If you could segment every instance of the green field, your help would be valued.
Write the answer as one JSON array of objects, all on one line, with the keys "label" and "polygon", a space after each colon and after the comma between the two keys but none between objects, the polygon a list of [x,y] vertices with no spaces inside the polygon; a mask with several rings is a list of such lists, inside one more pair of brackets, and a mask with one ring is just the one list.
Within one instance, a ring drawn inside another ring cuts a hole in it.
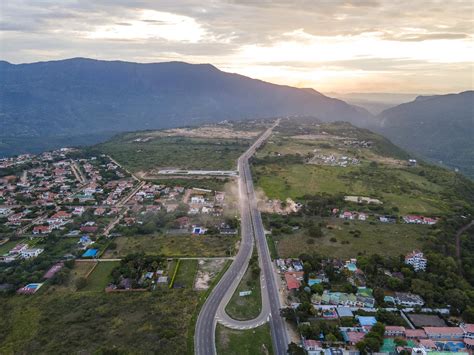
[{"label": "green field", "polygon": [[190,290],[169,290],[165,288],[157,292],[136,292],[112,294],[101,292],[55,293],[37,294],[33,296],[1,297],[0,302],[0,313],[2,317],[0,324],[0,354],[26,353],[49,354],[69,353],[77,351],[88,354],[109,352],[120,353],[158,353],[166,354],[185,353],[187,349],[187,335],[189,331],[190,319],[196,308],[198,298],[197,293]]},{"label": "green field", "polygon": [[180,261],[179,266],[174,283],[174,287],[178,287],[192,288],[196,274],[198,266],[198,260],[188,260],[184,259]]},{"label": "green field", "polygon": [[[421,248],[426,237],[430,227],[421,225],[395,224],[382,224],[378,223],[374,225],[368,223],[368,221],[352,221],[347,225],[340,219],[328,219],[327,222],[331,227],[331,229],[323,228],[324,237],[320,238],[310,238],[305,230],[289,235],[274,236],[278,251],[280,257],[297,257],[303,253],[316,253],[330,257],[349,258],[356,257],[360,254],[365,254],[369,255],[375,253],[387,256],[398,256],[406,253],[412,250]],[[355,237],[350,231],[360,230],[360,237]],[[331,241],[331,238],[336,238],[336,241]],[[311,239],[312,243],[308,243]]]},{"label": "green field", "polygon": [[90,275],[87,279],[87,286],[80,291],[104,291],[111,279],[111,272],[115,267],[119,265],[120,261],[108,261],[106,262],[99,262]]},{"label": "green field", "polygon": [[177,236],[163,235],[152,235],[129,237],[119,237],[114,240],[117,245],[116,249],[112,250],[107,250],[104,255],[104,258],[113,258],[125,256],[132,253],[141,252],[151,255],[160,255],[168,257],[201,257],[228,256],[234,253],[234,247],[237,239],[233,237],[209,236],[193,236],[189,235]]},{"label": "green field", "polygon": [[133,172],[140,171],[147,171],[153,168],[166,167],[209,170],[218,169],[228,170],[236,168],[236,160],[249,146],[252,140],[238,139],[219,139],[179,137],[175,136],[171,137],[162,136],[154,138],[146,142],[136,142],[133,140],[144,135],[139,132],[120,135],[107,142],[96,146],[100,151],[110,155],[120,163]]},{"label": "green field", "polygon": [[256,166],[254,175],[257,181],[258,187],[262,188],[269,198],[277,198],[284,201],[288,197],[295,199],[301,198],[306,194],[312,194],[321,192],[334,193],[340,193],[346,191],[346,184],[338,178],[347,170],[338,169],[331,167],[320,167],[313,165],[294,164],[290,165],[269,164],[271,165]]},{"label": "green field", "polygon": [[73,268],[69,274],[68,280],[62,285],[54,285],[48,286],[48,292],[72,292],[76,291],[76,283],[78,279],[82,278],[86,278],[87,274],[93,269],[96,262],[91,260],[89,261],[76,261]]},{"label": "green field", "polygon": [[[234,319],[239,320],[247,320],[255,318],[260,314],[261,308],[261,295],[260,280],[258,276],[253,275],[250,267],[248,267],[239,285],[225,309],[227,314]],[[252,291],[251,295],[247,296],[239,296],[240,291]]]},{"label": "green field", "polygon": [[295,200],[301,199],[304,195],[322,193],[368,196],[382,200],[387,208],[397,207],[401,213],[443,214],[450,208],[439,192],[443,190],[443,186],[431,182],[425,178],[409,171],[396,168],[385,167],[371,171],[367,166],[343,168],[339,167],[298,164],[283,165],[275,164],[266,164],[254,166],[257,186],[261,188],[269,198],[284,200],[289,197]]},{"label": "green field", "polygon": [[[292,122],[283,121],[266,143],[257,153],[252,165],[253,176],[257,187],[262,189],[269,199],[278,199],[283,201],[289,198],[301,201],[305,195],[312,195],[324,193],[365,196],[380,199],[386,211],[395,210],[401,214],[413,213],[440,216],[449,214],[463,205],[469,204],[471,195],[465,193],[466,189],[471,190],[471,184],[454,173],[445,169],[419,161],[418,167],[407,167],[408,154],[377,134],[342,123],[332,123],[316,125],[303,123],[296,125]],[[330,156],[346,156],[359,159],[359,164],[344,167],[311,163],[315,156]],[[371,148],[351,143],[367,140],[371,142]]]},{"label": "green field", "polygon": [[269,325],[267,324],[254,329],[244,330],[232,330],[218,324],[216,330],[216,343],[217,353],[220,355],[254,355],[263,354],[261,355],[273,354],[271,337]]}]

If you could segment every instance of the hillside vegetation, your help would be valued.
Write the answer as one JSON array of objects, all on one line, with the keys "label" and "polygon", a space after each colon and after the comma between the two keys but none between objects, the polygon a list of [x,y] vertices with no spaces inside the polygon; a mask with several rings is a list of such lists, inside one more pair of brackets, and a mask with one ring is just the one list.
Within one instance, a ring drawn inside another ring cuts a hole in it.
[{"label": "hillside vegetation", "polygon": [[[368,196],[382,200],[385,213],[394,212],[439,215],[447,214],[464,207],[473,201],[474,195],[473,183],[459,174],[419,161],[416,167],[408,166],[408,154],[382,137],[366,130],[359,129],[345,123],[315,125],[302,124],[297,128],[283,125],[257,155],[254,161],[254,170],[257,183],[269,198],[304,200],[304,196],[319,193]],[[345,167],[310,163],[314,156],[344,156],[357,159],[358,164],[350,164]],[[360,148],[357,144],[347,145],[344,141],[371,141],[371,148]]]},{"label": "hillside vegetation", "polygon": [[467,91],[459,94],[419,97],[413,101],[385,110],[377,117],[380,121],[381,127],[373,127],[402,147],[437,162],[440,161],[450,167],[458,168],[467,175],[474,177],[474,91]]}]

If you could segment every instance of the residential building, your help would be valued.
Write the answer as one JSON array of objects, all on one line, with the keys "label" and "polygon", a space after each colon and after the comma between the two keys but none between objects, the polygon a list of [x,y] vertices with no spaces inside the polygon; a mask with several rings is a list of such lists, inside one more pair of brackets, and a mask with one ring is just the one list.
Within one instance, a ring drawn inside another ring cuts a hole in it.
[{"label": "residential building", "polygon": [[320,351],[322,350],[322,346],[321,343],[315,340],[311,339],[308,339],[304,340],[304,346],[305,350],[309,352],[312,351]]},{"label": "residential building", "polygon": [[424,303],[423,299],[419,296],[414,294],[401,292],[396,292],[395,295],[394,300],[395,304],[407,307],[415,307],[419,306],[420,307],[424,305]]},{"label": "residential building", "polygon": [[427,337],[426,332],[422,329],[406,329],[405,331],[405,335],[407,339],[426,339]]},{"label": "residential building", "polygon": [[405,264],[410,265],[414,268],[415,271],[425,271],[427,264],[427,260],[422,252],[418,250],[414,250],[405,256]]},{"label": "residential building", "polygon": [[44,251],[44,249],[38,248],[32,248],[30,249],[26,249],[22,250],[20,254],[22,258],[28,259],[37,257],[40,254]]},{"label": "residential building", "polygon": [[460,327],[423,327],[429,339],[436,340],[459,340],[463,339],[464,335],[464,330]]},{"label": "residential building", "polygon": [[465,334],[464,338],[474,339],[474,324],[461,324],[461,328],[464,330]]},{"label": "residential building", "polygon": [[304,272],[300,271],[298,272],[285,272],[285,278],[288,290],[293,290],[298,289],[301,285],[301,281],[303,278]]},{"label": "residential building", "polygon": [[32,233],[35,235],[45,234],[49,234],[52,230],[52,227],[48,225],[49,226],[38,225],[40,226],[34,226]]},{"label": "residential building", "polygon": [[385,326],[385,336],[390,337],[405,337],[406,331],[405,327],[401,326]]}]

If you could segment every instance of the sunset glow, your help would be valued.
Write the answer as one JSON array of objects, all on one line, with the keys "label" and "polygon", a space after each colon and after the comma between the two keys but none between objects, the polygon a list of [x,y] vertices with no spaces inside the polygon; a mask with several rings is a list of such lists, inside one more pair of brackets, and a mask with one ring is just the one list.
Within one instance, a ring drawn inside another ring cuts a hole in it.
[{"label": "sunset glow", "polygon": [[26,1],[18,4],[12,3],[3,5],[1,30],[2,58],[15,63],[60,59],[76,56],[144,62],[155,62],[175,60],[196,63],[210,63],[221,69],[281,84],[309,87],[325,92],[373,91],[384,92],[439,92],[467,90],[473,87],[473,72],[474,54],[472,1],[455,1],[451,7],[438,8],[438,1],[423,2],[423,7],[415,9],[409,1],[400,1],[396,6],[387,1],[345,1],[317,2],[303,7],[287,2],[274,2],[270,5],[255,5],[237,2],[213,2],[208,6],[196,1],[170,2],[123,2],[111,5],[96,5],[66,2],[60,8],[52,2],[41,3]]}]

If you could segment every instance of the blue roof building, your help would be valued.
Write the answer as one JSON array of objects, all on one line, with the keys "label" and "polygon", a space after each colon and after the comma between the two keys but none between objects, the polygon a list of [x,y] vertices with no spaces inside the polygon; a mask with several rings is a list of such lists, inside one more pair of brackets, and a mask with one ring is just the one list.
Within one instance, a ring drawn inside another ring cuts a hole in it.
[{"label": "blue roof building", "polygon": [[377,322],[376,318],[372,316],[358,316],[357,318],[361,326],[372,326],[376,324]]}]

